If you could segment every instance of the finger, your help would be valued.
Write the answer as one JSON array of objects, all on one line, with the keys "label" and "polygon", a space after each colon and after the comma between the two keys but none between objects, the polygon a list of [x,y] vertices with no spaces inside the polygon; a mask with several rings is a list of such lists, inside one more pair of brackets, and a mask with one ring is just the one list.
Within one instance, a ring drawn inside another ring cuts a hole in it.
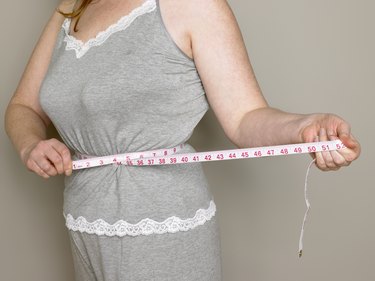
[{"label": "finger", "polygon": [[[317,167],[318,168],[323,171],[328,171],[328,167],[327,167],[321,152],[315,152],[315,157],[316,159],[315,164]],[[319,141],[319,137],[317,136],[315,136],[314,141],[317,142]]]},{"label": "finger", "polygon": [[29,159],[27,165],[27,166],[29,169],[29,170],[34,172],[40,176],[41,176],[46,179],[48,179],[50,176],[46,173],[43,170],[34,160]]},{"label": "finger", "polygon": [[337,151],[331,151],[331,155],[334,163],[335,165],[340,167],[343,166],[347,166],[351,163],[347,161],[343,155],[342,155]]},{"label": "finger", "polygon": [[59,153],[62,158],[63,171],[64,171],[67,176],[71,175],[72,171],[72,165],[71,154],[68,148],[62,143],[58,141],[54,141],[52,144],[52,145],[57,152]]},{"label": "finger", "polygon": [[[350,127],[347,123],[343,123],[339,125],[338,130],[337,128],[338,137],[342,142],[346,148],[339,150],[338,153],[344,157],[346,162],[348,162],[348,165],[353,161],[359,157],[361,151],[361,147],[359,143],[350,132]],[[332,140],[333,138],[334,140],[335,134],[332,133]]]},{"label": "finger", "polygon": [[63,160],[59,153],[55,150],[53,146],[49,146],[44,153],[45,157],[51,162],[59,174],[60,174],[64,173]]},{"label": "finger", "polygon": [[351,129],[349,124],[345,122],[343,122],[339,124],[337,128],[337,135],[341,141],[342,140],[343,142],[347,142],[347,143],[349,146],[352,145],[351,140],[350,142]]},{"label": "finger", "polygon": [[358,143],[351,134],[349,135],[343,135],[339,136],[343,143],[346,147],[352,149],[356,149],[358,145]]},{"label": "finger", "polygon": [[[335,169],[336,168],[336,164],[335,164],[331,154],[330,151],[323,151],[322,153],[322,157],[324,161],[326,166],[331,169]],[[325,128],[321,128],[319,134],[319,141],[328,141],[328,138],[327,133]]]},{"label": "finger", "polygon": [[[336,151],[331,151],[331,155],[333,160],[336,165],[341,167],[342,166],[348,166],[350,164],[340,152],[335,150]],[[328,134],[329,140],[336,140],[339,138],[333,134]]]},{"label": "finger", "polygon": [[355,139],[351,133],[350,125],[348,123],[344,122],[339,125],[337,130],[338,136],[343,143],[346,147],[354,150],[358,149],[358,146],[359,144]]},{"label": "finger", "polygon": [[47,174],[50,176],[55,176],[59,173],[57,171],[51,162],[44,156],[45,157],[39,157],[39,159],[35,160],[34,160],[39,167]]},{"label": "finger", "polygon": [[44,151],[48,149],[48,145],[44,144],[41,144],[40,148],[36,149],[35,149],[30,153],[30,157],[29,158],[35,162],[42,170],[50,176],[54,176],[57,175],[57,171],[53,165],[47,158],[47,157],[44,153]]},{"label": "finger", "polygon": [[361,152],[361,147],[359,143],[354,137],[355,136],[351,135],[348,137],[346,136],[342,138],[342,141],[345,146],[349,149],[350,149],[352,153],[351,152],[347,159],[347,160],[351,162],[358,158]]}]

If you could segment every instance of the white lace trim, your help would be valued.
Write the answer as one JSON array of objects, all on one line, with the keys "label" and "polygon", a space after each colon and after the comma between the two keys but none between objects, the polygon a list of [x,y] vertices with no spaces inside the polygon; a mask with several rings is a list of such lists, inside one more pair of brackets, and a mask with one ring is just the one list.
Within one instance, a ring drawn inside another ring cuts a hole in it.
[{"label": "white lace trim", "polygon": [[186,231],[194,228],[199,225],[203,225],[207,221],[211,219],[216,213],[216,206],[213,200],[211,200],[208,209],[201,209],[197,210],[195,216],[192,218],[182,219],[178,217],[174,216],[168,218],[162,222],[158,222],[149,218],[143,219],[134,225],[123,220],[118,221],[112,225],[99,218],[93,222],[88,222],[85,218],[81,216],[76,219],[75,220],[71,214],[66,215],[66,225],[70,230],[84,232],[91,234],[114,236],[119,236],[121,237],[127,235],[133,236],[144,235],[149,235],[154,233],[161,234],[168,232],[169,233],[174,233],[180,231]]},{"label": "white lace trim", "polygon": [[152,11],[156,8],[156,4],[155,0],[145,0],[142,5],[135,8],[128,14],[122,17],[115,23],[111,25],[105,30],[98,33],[95,38],[92,38],[85,42],[82,41],[69,34],[70,30],[71,18],[66,18],[63,23],[62,27],[65,31],[65,35],[64,42],[67,42],[65,50],[75,50],[77,59],[81,57],[93,46],[98,46],[102,44],[114,33],[124,30],[139,16],[148,13]]}]

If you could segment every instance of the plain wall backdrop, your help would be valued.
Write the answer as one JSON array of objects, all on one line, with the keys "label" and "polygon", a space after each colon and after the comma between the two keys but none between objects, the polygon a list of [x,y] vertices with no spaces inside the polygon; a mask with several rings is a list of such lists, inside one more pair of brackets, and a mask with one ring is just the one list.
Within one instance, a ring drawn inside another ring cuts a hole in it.
[{"label": "plain wall backdrop", "polygon": [[[221,231],[224,281],[316,280],[365,281],[375,280],[375,258],[374,187],[372,169],[374,150],[374,72],[375,59],[374,18],[375,2],[371,0],[270,0],[248,1],[233,0],[228,1],[239,23],[254,70],[262,90],[270,105],[287,111],[304,113],[331,112],[338,114],[351,123],[353,132],[362,145],[362,155],[355,163],[336,172],[323,172],[312,168],[309,181],[311,210],[305,230],[304,255],[300,260],[297,254],[300,229],[305,209],[303,194],[304,176],[311,157],[306,155],[205,163],[204,167],[216,202]],[[23,166],[5,133],[2,121],[0,136],[0,280],[9,281],[73,281],[73,264],[71,260],[70,246],[62,212],[63,175],[46,180],[30,172]],[[8,102],[16,87],[29,57],[42,30],[59,1],[36,0],[32,1],[3,1],[0,29],[2,36],[0,48],[0,111],[3,117]],[[213,113],[209,111],[194,132],[191,143],[198,151],[234,148],[225,136]],[[56,131],[50,127],[49,136],[56,136]]]}]

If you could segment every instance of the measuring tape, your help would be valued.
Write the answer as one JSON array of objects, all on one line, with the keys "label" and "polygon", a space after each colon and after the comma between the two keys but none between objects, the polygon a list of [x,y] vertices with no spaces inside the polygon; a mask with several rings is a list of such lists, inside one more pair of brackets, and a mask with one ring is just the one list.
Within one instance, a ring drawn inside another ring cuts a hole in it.
[{"label": "measuring tape", "polygon": [[88,168],[112,164],[134,166],[148,166],[159,165],[182,164],[201,162],[217,161],[256,158],[309,153],[337,150],[345,147],[343,143],[339,140],[332,141],[305,143],[262,147],[224,150],[175,154],[181,151],[185,144],[181,144],[172,148],[138,152],[127,153],[96,157],[79,153],[75,153],[79,159],[72,162],[72,169],[75,170]]},{"label": "measuring tape", "polygon": [[[73,170],[83,169],[112,164],[134,166],[145,166],[164,165],[183,164],[201,162],[217,161],[243,159],[278,156],[320,152],[338,150],[346,147],[340,140],[306,143],[262,147],[239,149],[186,153],[177,153],[184,148],[185,144],[170,148],[148,151],[127,153],[96,157],[79,153],[75,153],[79,159],[72,162]],[[304,217],[301,229],[300,235],[298,255],[302,256],[304,228],[308,213],[310,209],[310,204],[307,195],[307,180],[310,169],[315,160],[315,158],[308,167],[305,180],[305,184],[304,195],[307,208]]]}]

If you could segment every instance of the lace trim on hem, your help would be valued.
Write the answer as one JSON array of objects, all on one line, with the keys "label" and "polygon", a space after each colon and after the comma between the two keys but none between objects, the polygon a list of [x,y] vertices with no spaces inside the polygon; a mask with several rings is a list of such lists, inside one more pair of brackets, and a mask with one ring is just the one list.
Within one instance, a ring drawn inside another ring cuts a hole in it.
[{"label": "lace trim on hem", "polygon": [[85,218],[81,216],[76,219],[75,220],[71,214],[66,215],[66,225],[69,230],[84,232],[92,234],[111,236],[119,236],[121,237],[127,235],[134,236],[143,235],[170,233],[174,233],[180,231],[186,231],[194,228],[199,225],[203,225],[207,221],[211,219],[216,213],[216,205],[212,199],[208,208],[206,209],[201,209],[197,210],[195,216],[192,218],[182,219],[178,217],[174,216],[168,218],[162,222],[158,222],[149,218],[143,219],[134,225],[123,220],[118,221],[112,225],[99,218],[93,222],[88,222]]},{"label": "lace trim on hem", "polygon": [[65,32],[65,36],[63,41],[67,43],[65,49],[66,50],[75,50],[77,59],[81,57],[92,47],[102,45],[113,33],[124,30],[139,16],[150,12],[154,10],[156,6],[155,0],[145,0],[141,6],[135,8],[128,14],[122,17],[115,23],[111,25],[105,30],[98,33],[95,37],[90,39],[84,43],[84,42],[80,40],[69,34],[70,30],[71,18],[66,18],[63,23],[62,26]]}]

